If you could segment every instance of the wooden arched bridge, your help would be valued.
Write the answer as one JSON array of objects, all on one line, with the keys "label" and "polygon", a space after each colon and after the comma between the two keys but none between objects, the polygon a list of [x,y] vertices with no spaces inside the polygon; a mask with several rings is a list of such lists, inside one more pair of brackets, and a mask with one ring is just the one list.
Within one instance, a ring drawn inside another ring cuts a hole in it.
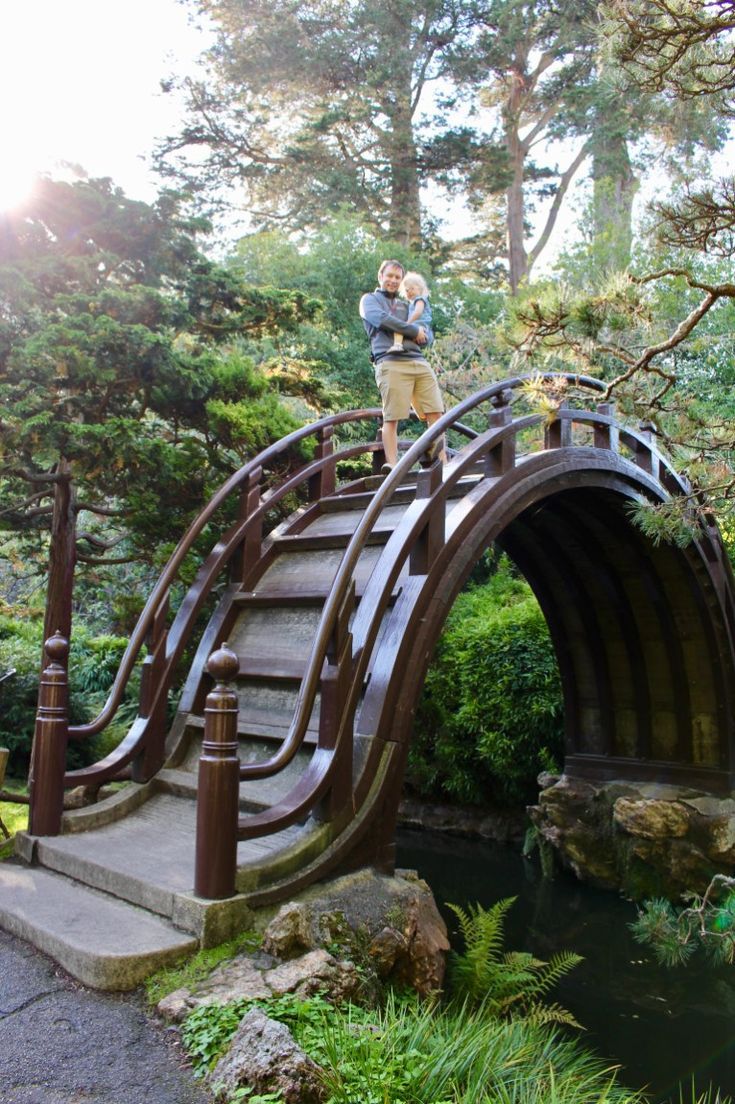
[{"label": "wooden arched bridge", "polygon": [[[566,724],[566,772],[598,779],[627,778],[681,781],[715,793],[733,788],[735,628],[732,575],[717,530],[703,514],[695,540],[684,548],[652,544],[630,520],[631,503],[662,502],[690,492],[647,432],[619,424],[598,380],[568,375],[564,399],[551,422],[528,407],[521,378],[491,385],[458,405],[408,448],[386,478],[376,409],[339,414],[292,433],[229,478],[180,543],[146,604],[103,712],[92,723],[70,728],[65,714],[67,641],[50,640],[32,766],[30,831],[20,839],[19,853],[32,869],[14,868],[27,920],[43,899],[53,901],[61,883],[73,884],[75,908],[84,910],[81,894],[112,894],[115,907],[145,908],[186,938],[212,943],[243,924],[250,908],[279,900],[328,875],[363,865],[392,868],[394,830],[413,715],[430,657],[453,601],[483,551],[497,541],[528,579],[547,618],[561,674]],[[93,737],[113,721],[143,650],[139,714],[119,748],[84,770],[65,771],[65,742]],[[210,533],[215,541],[171,620],[168,601],[185,561]],[[88,808],[63,812],[64,791],[82,785],[89,791],[127,775],[132,782]],[[167,723],[169,694],[178,666],[201,636],[172,724]],[[429,462],[427,449],[444,432],[451,446],[449,463]],[[76,972],[94,984],[110,984],[106,968],[77,965]],[[34,939],[33,926],[23,929],[0,897],[0,922]],[[59,957],[60,935],[36,940]]]}]

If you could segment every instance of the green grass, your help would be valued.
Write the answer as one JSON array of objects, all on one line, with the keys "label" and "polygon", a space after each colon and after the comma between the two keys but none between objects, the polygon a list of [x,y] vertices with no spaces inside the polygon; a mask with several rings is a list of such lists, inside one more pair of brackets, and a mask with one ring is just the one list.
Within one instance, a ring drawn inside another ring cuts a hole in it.
[{"label": "green grass", "polygon": [[[0,831],[0,860],[7,858],[13,853],[14,847],[12,837],[17,831],[26,830],[28,822],[28,805],[2,801],[0,805],[0,817],[12,839],[6,840]],[[24,781],[6,778],[3,787],[6,792],[27,793]]]},{"label": "green grass", "polygon": [[[643,1104],[644,1095],[619,1085],[616,1070],[555,1029],[522,1021],[504,1021],[463,1005],[443,1009],[431,1004],[389,998],[382,1013],[350,1005],[335,1009],[318,996],[302,1003],[289,996],[254,1002],[271,1017],[286,1023],[300,1046],[324,1069],[328,1104],[486,1104]],[[250,1005],[243,1001],[228,1006],[204,1005],[191,1013],[184,1025],[183,1038],[199,1076],[213,1067]]]}]

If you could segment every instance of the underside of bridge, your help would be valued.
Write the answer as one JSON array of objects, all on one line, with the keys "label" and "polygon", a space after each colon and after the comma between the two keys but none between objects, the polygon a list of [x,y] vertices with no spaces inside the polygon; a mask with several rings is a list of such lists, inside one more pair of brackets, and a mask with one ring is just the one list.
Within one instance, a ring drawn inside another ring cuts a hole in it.
[{"label": "underside of bridge", "polygon": [[684,550],[670,544],[655,545],[630,521],[630,500],[615,491],[585,488],[561,492],[522,512],[506,529],[499,542],[529,581],[544,611],[555,647],[563,686],[566,719],[567,773],[590,774],[597,778],[627,776],[673,781],[682,780],[714,789],[731,788],[733,716],[732,703],[733,672],[725,618],[700,548],[695,544]]},{"label": "underside of bridge", "polygon": [[618,471],[575,471],[574,482],[537,474],[532,491],[510,503],[496,502],[485,514],[479,509],[448,575],[438,581],[435,602],[444,617],[459,588],[459,563],[464,577],[491,539],[508,554],[532,587],[545,616],[558,660],[564,699],[566,740],[565,773],[602,780],[620,778],[682,783],[715,792],[733,789],[735,749],[733,630],[728,581],[722,579],[722,560],[708,554],[707,542],[697,541],[683,548],[670,543],[654,544],[631,519],[631,506],[643,497],[643,489],[621,473],[621,464],[613,462]]}]

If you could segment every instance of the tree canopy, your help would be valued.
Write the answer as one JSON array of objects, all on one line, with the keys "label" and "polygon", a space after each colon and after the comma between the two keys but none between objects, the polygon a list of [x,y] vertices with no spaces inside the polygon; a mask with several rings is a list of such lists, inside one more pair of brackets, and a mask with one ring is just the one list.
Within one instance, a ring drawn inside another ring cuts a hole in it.
[{"label": "tree canopy", "polygon": [[1,221],[0,255],[0,479],[3,490],[2,528],[31,538],[49,530],[53,487],[70,467],[78,491],[77,510],[90,520],[80,532],[79,558],[93,562],[116,556],[150,557],[154,532],[158,543],[177,535],[208,489],[244,457],[296,424],[253,362],[237,348],[243,333],[254,339],[293,329],[319,312],[319,302],[303,292],[248,287],[230,271],[208,260],[196,247],[197,224],[182,218],[175,200],[164,194],[154,206],[130,200],[106,180],[65,183],[41,178],[29,204]]}]

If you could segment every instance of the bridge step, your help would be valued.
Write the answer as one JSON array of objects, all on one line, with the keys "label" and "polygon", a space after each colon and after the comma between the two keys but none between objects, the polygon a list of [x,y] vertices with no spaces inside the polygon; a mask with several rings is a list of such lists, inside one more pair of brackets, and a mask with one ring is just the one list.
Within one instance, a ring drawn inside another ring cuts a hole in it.
[{"label": "bridge step", "polygon": [[[353,532],[313,533],[309,531],[303,534],[287,535],[280,536],[273,539],[273,546],[276,551],[289,553],[305,551],[340,549],[346,548],[353,536]],[[368,546],[385,545],[394,531],[390,528],[376,528],[368,536],[366,542]]]},{"label": "bridge step", "polygon": [[[233,602],[235,606],[246,608],[265,608],[322,606],[328,597],[330,588],[326,585],[310,589],[297,589],[292,582],[284,581],[279,585],[276,581],[267,587],[259,587],[253,591],[244,591],[234,597]],[[360,586],[356,588],[356,597],[358,601],[363,597],[366,580],[362,580]],[[390,597],[390,603],[394,603],[402,591],[399,585],[393,591]]]},{"label": "bridge step", "polygon": [[[268,713],[266,721],[260,711],[246,711],[241,708],[238,725],[238,735],[244,742],[254,738],[279,744],[284,738],[290,724],[292,714],[280,713]],[[193,729],[204,731],[204,717],[191,713],[188,718],[187,725]],[[306,732],[304,743],[308,746],[315,745],[318,734],[318,727],[309,727]]]},{"label": "bridge step", "polygon": [[[340,513],[351,510],[365,510],[374,497],[374,492],[367,490],[343,494],[337,494],[320,499],[320,508],[324,514],[331,513]],[[410,475],[411,482],[401,484],[390,498],[389,507],[401,504],[407,505],[414,500],[416,491],[416,472],[412,471]],[[449,492],[449,498],[460,498],[479,482],[482,476],[478,474],[462,478]]]},{"label": "bridge step", "polygon": [[[35,857],[41,867],[164,917],[197,935],[198,915],[189,906],[193,893],[195,850],[196,805],[194,801],[168,793],[157,793],[138,809],[135,815],[95,829],[56,837],[35,838]],[[268,880],[271,869],[278,866],[278,854],[297,842],[304,830],[296,825],[267,838],[239,842],[237,853],[238,868],[255,883]]]},{"label": "bridge step", "polygon": [[86,985],[105,990],[127,990],[135,988],[152,972],[194,952],[198,947],[198,940],[189,933],[182,932],[161,917],[99,892],[63,875],[35,867],[31,868],[7,862],[0,864],[0,924],[8,931],[53,957],[70,973]]}]

